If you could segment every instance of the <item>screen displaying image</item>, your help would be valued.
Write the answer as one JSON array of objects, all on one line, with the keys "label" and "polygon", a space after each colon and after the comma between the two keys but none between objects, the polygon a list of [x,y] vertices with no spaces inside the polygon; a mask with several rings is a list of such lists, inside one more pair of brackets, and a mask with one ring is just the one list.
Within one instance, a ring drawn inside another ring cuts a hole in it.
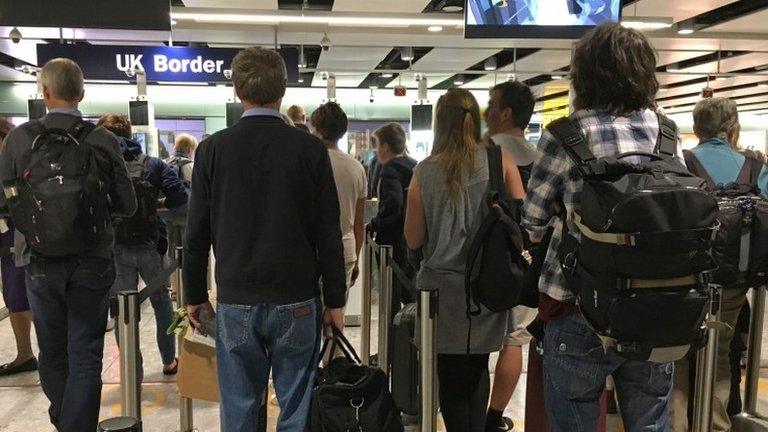
[{"label": "screen displaying image", "polygon": [[621,0],[467,0],[466,15],[466,37],[527,37],[566,38],[579,37],[593,27],[606,22],[619,21],[621,13]]}]

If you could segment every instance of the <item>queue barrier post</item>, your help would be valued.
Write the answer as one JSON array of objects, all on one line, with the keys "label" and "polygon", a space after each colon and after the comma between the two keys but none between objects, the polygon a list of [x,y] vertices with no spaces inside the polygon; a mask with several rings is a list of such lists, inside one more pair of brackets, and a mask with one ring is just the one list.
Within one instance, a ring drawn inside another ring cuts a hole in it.
[{"label": "queue barrier post", "polygon": [[708,432],[712,431],[714,391],[716,376],[718,342],[720,329],[722,288],[719,284],[710,286],[710,308],[706,322],[707,344],[698,352],[697,357],[696,377],[694,389],[694,399],[693,432]]},{"label": "queue barrier post", "polygon": [[754,289],[747,355],[747,364],[745,380],[744,408],[742,413],[732,418],[733,430],[753,432],[768,432],[768,420],[758,412],[758,389],[761,359],[762,342],[766,305],[766,285]]},{"label": "queue barrier post", "polygon": [[[181,396],[180,401],[180,432],[194,432],[193,405],[193,401],[189,398]],[[176,272],[177,290],[178,307],[185,307],[187,303],[186,300],[186,295],[183,284],[182,268],[183,258],[183,247],[176,247],[175,252],[175,257],[178,264],[178,271]],[[183,334],[177,335],[177,349],[180,352],[183,341]]]},{"label": "queue barrier post", "polygon": [[378,349],[378,362],[379,368],[389,375],[389,347],[390,329],[392,325],[392,303],[393,281],[392,277],[393,273],[392,268],[393,250],[392,246],[379,246],[379,306]]},{"label": "queue barrier post", "polygon": [[420,432],[437,432],[437,413],[436,396],[438,392],[435,376],[436,366],[436,336],[439,294],[437,290],[419,290],[419,329],[420,333],[419,350],[419,363],[420,367],[419,382],[419,390],[421,402],[420,413]]},{"label": "queue barrier post", "polygon": [[138,378],[138,362],[140,305],[138,291],[122,291],[117,294],[118,315],[117,316],[120,371],[121,416],[136,419],[136,431],[142,431],[141,414],[140,386]]},{"label": "queue barrier post", "polygon": [[362,280],[361,335],[361,358],[364,365],[369,365],[370,361],[371,335],[371,315],[372,311],[371,304],[371,291],[373,284],[373,242],[370,236],[366,234],[363,249],[363,275]]}]

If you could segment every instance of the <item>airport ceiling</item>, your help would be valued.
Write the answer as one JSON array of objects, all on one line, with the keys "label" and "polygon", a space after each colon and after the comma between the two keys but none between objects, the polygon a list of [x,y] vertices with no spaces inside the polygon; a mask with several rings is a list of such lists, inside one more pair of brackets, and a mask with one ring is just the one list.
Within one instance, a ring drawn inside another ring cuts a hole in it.
[{"label": "airport ceiling", "polygon": [[[446,13],[464,0],[172,0],[172,32],[124,30],[20,28],[24,37],[17,45],[7,38],[11,28],[0,26],[0,81],[28,81],[30,77],[16,70],[20,66],[36,63],[35,44],[62,40],[94,44],[184,45],[219,47],[240,47],[251,45],[301,47],[307,65],[302,71],[302,86],[325,86],[320,72],[334,73],[339,87],[391,87],[400,83],[414,88],[417,73],[427,77],[430,88],[441,89],[457,86],[473,89],[485,89],[512,76],[534,87],[539,98],[538,111],[559,109],[558,100],[567,95],[567,76],[572,40],[534,39],[464,39],[461,12]],[[648,32],[659,54],[660,105],[669,113],[690,112],[705,85],[714,88],[716,95],[735,98],[743,112],[768,115],[768,0],[623,0],[623,17],[662,17],[675,21],[673,27]],[[311,22],[276,18],[303,16],[317,18]],[[686,35],[677,34],[679,27],[692,27],[696,32]],[[320,44],[325,34],[330,40],[330,48],[324,51]],[[485,64],[490,59],[496,63],[495,71],[486,71]],[[413,60],[403,61],[402,48],[412,53]],[[329,16],[339,18],[342,22],[327,22]]]}]

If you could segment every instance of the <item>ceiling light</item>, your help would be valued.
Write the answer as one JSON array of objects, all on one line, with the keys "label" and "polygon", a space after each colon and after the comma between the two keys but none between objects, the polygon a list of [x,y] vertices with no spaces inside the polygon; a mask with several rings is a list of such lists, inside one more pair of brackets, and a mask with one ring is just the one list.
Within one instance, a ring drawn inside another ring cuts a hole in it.
[{"label": "ceiling light", "polygon": [[677,33],[681,35],[689,35],[694,33],[695,31],[694,24],[693,20],[688,20],[677,24]]},{"label": "ceiling light", "polygon": [[682,71],[679,66],[679,64],[675,64],[673,65],[669,65],[665,67],[666,72],[675,73],[680,72]]},{"label": "ceiling light", "polygon": [[514,73],[510,73],[512,74],[508,74],[506,78],[507,78],[507,81],[517,81],[517,75]]},{"label": "ceiling light", "polygon": [[661,87],[657,90],[660,92],[667,92],[669,89],[665,87]]},{"label": "ceiling light", "polygon": [[460,12],[464,10],[464,0],[440,0],[436,5],[436,9],[449,13],[453,13]]},{"label": "ceiling light", "polygon": [[174,26],[178,24],[178,21],[172,19],[171,22],[170,22],[172,26]]},{"label": "ceiling light", "polygon": [[426,29],[430,32],[440,32],[444,29],[443,28],[442,26],[434,25],[432,26],[430,26]]},{"label": "ceiling light", "polygon": [[724,76],[717,76],[713,78],[715,79],[713,80],[718,81],[723,81],[728,79],[728,77]]},{"label": "ceiling light", "polygon": [[414,59],[414,51],[412,47],[402,47],[404,48],[400,48],[400,56],[403,61],[410,61]]},{"label": "ceiling light", "polygon": [[672,17],[636,17],[627,17],[621,20],[621,25],[627,28],[631,28],[639,30],[655,30],[673,27],[674,21]]},{"label": "ceiling light", "polygon": [[762,82],[757,84],[757,87],[764,88],[768,87],[768,82]]},{"label": "ceiling light", "polygon": [[386,78],[386,79],[394,77],[393,76],[393,74],[388,72],[386,72],[381,74],[381,78]]},{"label": "ceiling light", "polygon": [[411,17],[407,18],[391,17],[328,14],[291,13],[286,10],[273,13],[260,12],[256,13],[220,13],[198,12],[171,12],[172,19],[179,20],[193,20],[199,22],[225,23],[264,24],[270,25],[283,24],[314,24],[344,26],[388,27],[431,26],[461,26],[465,23],[463,19],[450,18],[431,18]]},{"label": "ceiling light", "polygon": [[554,80],[562,80],[564,76],[555,74],[553,75],[551,75],[551,79]]},{"label": "ceiling light", "polygon": [[454,80],[453,84],[456,86],[460,86],[464,84],[464,80],[462,78],[458,78]]},{"label": "ceiling light", "polygon": [[487,71],[495,71],[497,68],[497,60],[495,56],[494,56],[487,59],[484,64],[484,70]]}]

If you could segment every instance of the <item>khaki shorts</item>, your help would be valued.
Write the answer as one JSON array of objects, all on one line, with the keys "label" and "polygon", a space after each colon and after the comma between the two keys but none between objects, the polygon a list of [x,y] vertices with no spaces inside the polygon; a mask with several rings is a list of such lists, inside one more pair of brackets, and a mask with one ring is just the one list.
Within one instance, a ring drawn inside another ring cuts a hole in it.
[{"label": "khaki shorts", "polygon": [[537,315],[537,310],[523,306],[518,306],[510,311],[507,328],[508,328],[508,332],[503,341],[503,346],[523,346],[530,343],[532,337],[526,328],[529,324],[533,322]]}]

